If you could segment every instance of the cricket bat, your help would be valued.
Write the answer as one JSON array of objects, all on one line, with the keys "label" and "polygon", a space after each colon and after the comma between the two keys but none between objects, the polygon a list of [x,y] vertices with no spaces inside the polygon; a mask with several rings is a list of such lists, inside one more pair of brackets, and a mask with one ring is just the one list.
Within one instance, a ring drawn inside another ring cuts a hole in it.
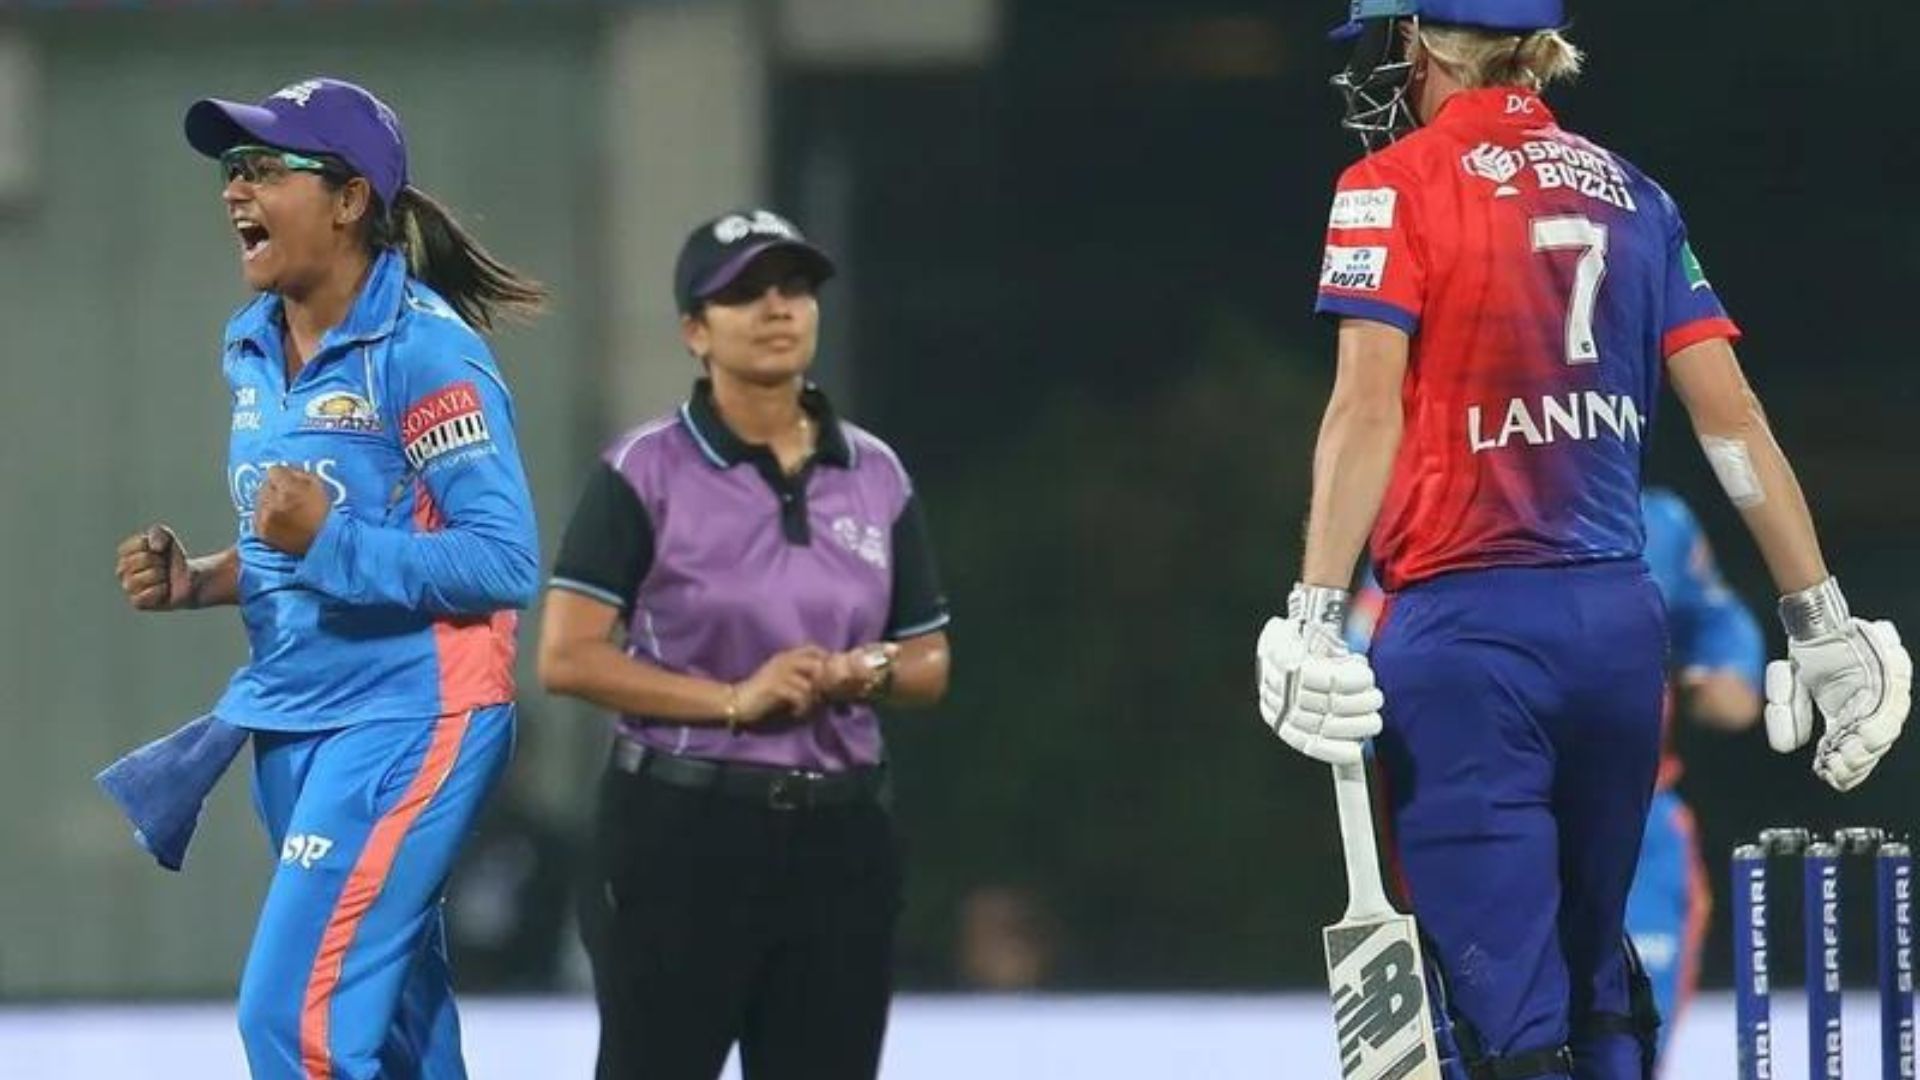
[{"label": "cricket bat", "polygon": [[1420,941],[1414,919],[1393,909],[1382,884],[1364,765],[1335,765],[1334,776],[1349,895],[1348,906],[1342,921],[1323,930],[1343,1080],[1442,1080],[1427,992]]}]

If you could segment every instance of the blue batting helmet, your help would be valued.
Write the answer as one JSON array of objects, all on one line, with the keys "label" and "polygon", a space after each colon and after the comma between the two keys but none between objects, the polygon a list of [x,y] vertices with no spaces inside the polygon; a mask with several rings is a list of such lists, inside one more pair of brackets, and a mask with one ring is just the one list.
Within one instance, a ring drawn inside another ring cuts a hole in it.
[{"label": "blue batting helmet", "polygon": [[1430,22],[1520,33],[1559,28],[1565,24],[1564,0],[1350,0],[1349,20],[1331,33],[1334,39],[1343,40],[1358,36],[1368,21],[1414,17]]}]

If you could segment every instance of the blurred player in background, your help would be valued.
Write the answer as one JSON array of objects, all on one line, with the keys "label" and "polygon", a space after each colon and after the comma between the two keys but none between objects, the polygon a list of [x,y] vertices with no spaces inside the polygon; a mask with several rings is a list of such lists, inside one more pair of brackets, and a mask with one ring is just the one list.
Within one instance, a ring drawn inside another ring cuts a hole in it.
[{"label": "blurred player in background", "polygon": [[221,722],[253,733],[256,803],[278,859],[240,986],[239,1021],[252,1075],[260,1080],[464,1077],[439,901],[450,865],[513,745],[515,619],[538,585],[537,537],[506,388],[483,338],[496,316],[538,311],[543,290],[492,259],[434,202],[409,183],[405,142],[396,114],[359,86],[321,78],[288,86],[256,106],[203,99],[185,117],[189,144],[220,162],[221,194],[248,285],[260,294],[228,322],[222,362],[233,403],[228,479],[240,530],[233,547],[192,559],[171,529],[156,525],[120,545],[119,575],[135,608],[157,611],[238,604],[251,651],[213,711]]},{"label": "blurred player in background", "polygon": [[[1641,498],[1646,527],[1645,559],[1666,605],[1670,635],[1668,726],[1676,715],[1717,731],[1733,733],[1747,731],[1761,719],[1763,706],[1764,638],[1754,616],[1725,585],[1703,531],[1685,502],[1669,490],[1649,489]],[[1626,927],[1646,968],[1662,1022],[1659,1045],[1664,1052],[1695,990],[1712,908],[1711,882],[1702,858],[1693,813],[1674,788],[1683,771],[1668,730],[1626,914]]]},{"label": "blurred player in background", "polygon": [[[1764,643],[1757,621],[1725,585],[1706,539],[1691,511],[1679,496],[1663,489],[1648,489],[1640,498],[1646,530],[1645,559],[1666,607],[1670,635],[1668,725],[1676,712],[1700,724],[1722,732],[1743,732],[1761,719]],[[1626,910],[1626,927],[1644,964],[1661,1020],[1660,1040],[1663,1051],[1696,987],[1712,905],[1710,880],[1700,852],[1693,814],[1674,788],[1683,771],[1669,729]],[[1356,652],[1366,651],[1388,598],[1369,572],[1354,597],[1347,624],[1347,644]]]},{"label": "blurred player in background", "polygon": [[[1691,252],[1679,211],[1655,182],[1603,148],[1560,127],[1539,92],[1580,71],[1559,0],[1354,0],[1339,36],[1356,44],[1338,84],[1348,98],[1347,121],[1373,152],[1342,175],[1330,220],[1317,310],[1339,321],[1338,375],[1319,435],[1303,564],[1285,616],[1268,621],[1257,644],[1262,718],[1298,752],[1332,764],[1354,764],[1374,734],[1402,885],[1430,947],[1441,1048],[1454,1078],[1619,1080],[1652,1072],[1655,1024],[1645,980],[1624,937],[1625,907],[1658,769],[1668,630],[1646,562],[1639,496],[1643,455],[1663,370],[1671,379],[1718,478],[1742,514],[1779,588],[1792,659],[1769,671],[1769,731],[1777,748],[1794,749],[1811,737],[1815,701],[1828,722],[1813,767],[1840,791],[1861,783],[1891,746],[1907,714],[1911,665],[1891,625],[1854,620],[1825,562],[1801,491],[1734,356],[1735,329]],[[1373,563],[1392,597],[1369,663],[1342,641],[1348,585],[1370,531]]]}]

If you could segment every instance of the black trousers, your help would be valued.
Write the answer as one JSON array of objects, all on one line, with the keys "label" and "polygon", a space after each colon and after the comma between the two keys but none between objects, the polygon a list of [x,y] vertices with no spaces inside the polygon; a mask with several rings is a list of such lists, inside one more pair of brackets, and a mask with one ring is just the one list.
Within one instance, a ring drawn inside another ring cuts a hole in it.
[{"label": "black trousers", "polygon": [[783,811],[712,790],[692,791],[609,768],[602,782],[596,823],[594,889],[587,895],[582,928],[593,964],[601,1027],[597,1080],[715,1080],[737,1041],[746,1080],[870,1080],[877,1075],[890,998],[893,937],[901,896],[901,858],[890,815],[877,801]]}]

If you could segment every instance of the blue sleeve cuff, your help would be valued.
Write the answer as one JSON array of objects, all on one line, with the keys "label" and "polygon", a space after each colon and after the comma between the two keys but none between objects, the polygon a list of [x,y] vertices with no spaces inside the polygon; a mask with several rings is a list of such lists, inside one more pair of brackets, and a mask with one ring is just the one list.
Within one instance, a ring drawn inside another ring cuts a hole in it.
[{"label": "blue sleeve cuff", "polygon": [[327,517],[305,555],[298,562],[294,575],[295,583],[332,595],[344,567],[348,564],[351,545],[352,520],[349,514],[336,507]]},{"label": "blue sleeve cuff", "polygon": [[1417,333],[1420,321],[1418,316],[1396,305],[1385,302],[1323,292],[1319,294],[1315,309],[1316,314],[1341,318],[1352,318],[1378,322],[1393,326],[1412,336]]}]

